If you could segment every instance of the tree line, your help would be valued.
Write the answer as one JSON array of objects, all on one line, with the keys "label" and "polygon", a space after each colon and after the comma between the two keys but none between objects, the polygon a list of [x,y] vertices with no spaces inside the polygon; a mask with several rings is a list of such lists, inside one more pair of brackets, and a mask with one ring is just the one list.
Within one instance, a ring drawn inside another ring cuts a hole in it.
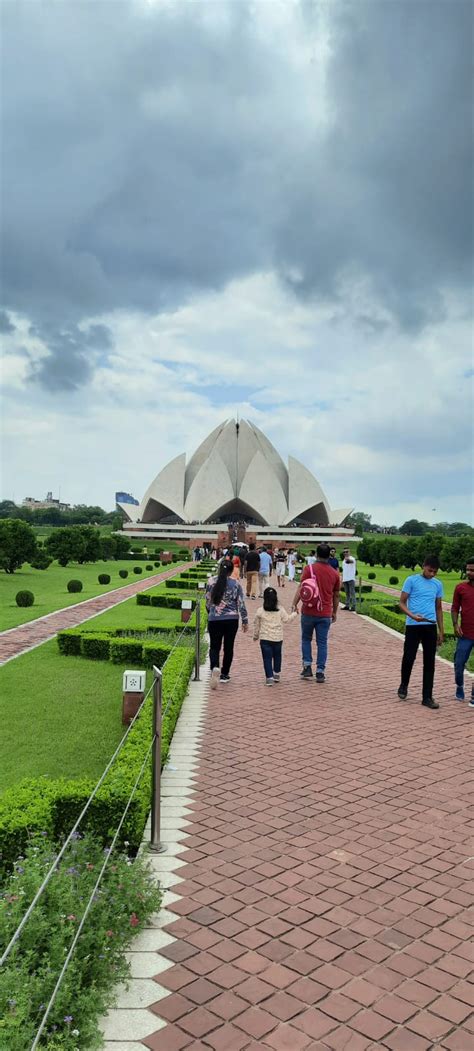
[{"label": "tree line", "polygon": [[127,555],[129,550],[129,541],[127,537],[118,535],[102,537],[97,529],[90,525],[59,527],[46,538],[44,543],[38,539],[32,527],[21,519],[0,519],[0,568],[9,573],[13,573],[26,562],[36,569],[46,569],[55,558],[62,567],[71,562],[82,564],[102,560],[117,560]]},{"label": "tree line", "polygon": [[413,519],[408,520],[398,527],[394,525],[382,526],[372,522],[372,516],[364,512],[355,511],[347,520],[347,526],[355,530],[356,536],[372,532],[399,536],[416,537],[428,534],[438,534],[448,536],[456,536],[468,534],[473,535],[474,530],[469,524],[462,522],[441,522],[431,525],[423,520]]},{"label": "tree line", "polygon": [[425,557],[429,555],[437,555],[440,561],[441,569],[448,572],[454,570],[463,571],[467,561],[474,559],[474,537],[472,533],[451,537],[437,533],[424,534],[419,537],[414,536],[403,540],[385,536],[366,536],[358,546],[357,555],[360,560],[372,566],[379,565],[397,570],[403,568],[414,570],[418,565],[422,565]]},{"label": "tree line", "polygon": [[69,510],[61,511],[56,507],[34,509],[16,505],[12,500],[2,500],[0,504],[0,519],[14,519],[23,521],[36,526],[45,526],[102,525],[110,525],[114,528],[120,528],[123,521],[123,515],[116,511],[107,512],[100,507],[92,505],[77,505]]}]

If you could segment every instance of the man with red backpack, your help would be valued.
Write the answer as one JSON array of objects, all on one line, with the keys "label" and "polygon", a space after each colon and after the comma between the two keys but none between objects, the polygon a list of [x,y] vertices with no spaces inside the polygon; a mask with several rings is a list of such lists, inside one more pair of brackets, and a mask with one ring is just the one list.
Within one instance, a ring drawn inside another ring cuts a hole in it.
[{"label": "man with red backpack", "polygon": [[329,545],[322,543],[317,548],[317,559],[315,563],[305,566],[302,573],[301,580],[294,599],[292,609],[297,611],[300,598],[302,602],[301,622],[303,667],[300,678],[312,681],[312,639],[315,632],[317,653],[315,678],[317,683],[324,683],[327,658],[327,643],[330,626],[336,619],[339,602],[340,580],[339,573],[329,564],[330,552]]}]

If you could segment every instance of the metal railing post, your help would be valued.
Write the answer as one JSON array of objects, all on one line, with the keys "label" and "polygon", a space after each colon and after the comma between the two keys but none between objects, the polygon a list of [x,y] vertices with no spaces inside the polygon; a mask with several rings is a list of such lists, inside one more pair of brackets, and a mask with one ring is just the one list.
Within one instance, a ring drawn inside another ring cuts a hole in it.
[{"label": "metal railing post", "polygon": [[359,609],[361,608],[362,602],[362,578],[360,574],[359,576]]},{"label": "metal railing post", "polygon": [[196,602],[196,620],[195,643],[195,668],[194,681],[200,681],[200,653],[201,631],[201,605],[200,600]]},{"label": "metal railing post", "polygon": [[151,820],[151,827],[150,850],[157,853],[162,852],[166,849],[160,838],[161,834],[161,744],[162,718],[162,671],[153,665],[154,682],[153,687],[153,719],[152,728],[153,736],[152,759]]}]

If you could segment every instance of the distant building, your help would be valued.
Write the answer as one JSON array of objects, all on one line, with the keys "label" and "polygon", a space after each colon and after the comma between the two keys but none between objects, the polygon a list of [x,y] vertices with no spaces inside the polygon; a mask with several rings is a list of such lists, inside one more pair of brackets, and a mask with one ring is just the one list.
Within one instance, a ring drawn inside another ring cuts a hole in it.
[{"label": "distant building", "polygon": [[53,508],[60,511],[66,511],[70,509],[71,504],[64,503],[57,499],[53,498],[51,490],[47,494],[45,499],[41,500],[37,500],[36,498],[26,497],[22,502],[22,506],[31,510],[46,509],[51,509]]},{"label": "distant building", "polygon": [[115,502],[117,510],[120,510],[119,505],[123,504],[139,506],[139,501],[130,494],[125,492],[115,492]]}]

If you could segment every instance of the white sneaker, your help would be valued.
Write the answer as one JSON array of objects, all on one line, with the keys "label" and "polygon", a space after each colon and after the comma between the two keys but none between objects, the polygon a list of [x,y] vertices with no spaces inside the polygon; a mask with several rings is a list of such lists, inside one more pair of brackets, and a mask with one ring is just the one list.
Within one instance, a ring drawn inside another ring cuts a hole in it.
[{"label": "white sneaker", "polygon": [[211,673],[210,686],[211,689],[214,690],[216,689],[220,678],[220,670],[218,667],[213,669]]},{"label": "white sneaker", "polygon": [[275,683],[279,683],[280,681],[280,673],[274,673],[273,678]]},{"label": "white sneaker", "polygon": [[273,677],[266,679],[266,685],[268,686],[272,686],[274,685],[274,681]]}]

